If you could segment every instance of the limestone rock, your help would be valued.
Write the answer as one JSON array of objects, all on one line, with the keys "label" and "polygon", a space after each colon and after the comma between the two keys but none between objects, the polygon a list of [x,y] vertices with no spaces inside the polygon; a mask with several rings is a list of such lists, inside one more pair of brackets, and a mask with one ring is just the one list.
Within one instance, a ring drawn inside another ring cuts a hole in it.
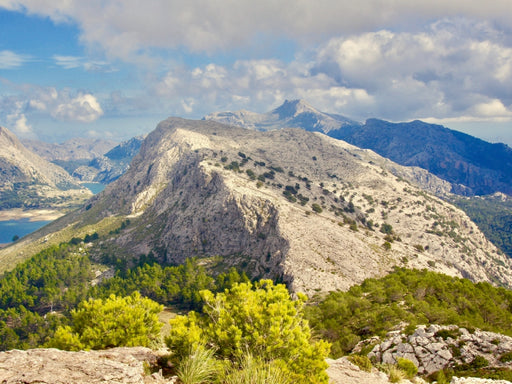
[{"label": "limestone rock", "polygon": [[[402,341],[398,343],[396,333],[390,334],[387,339],[375,346],[368,356],[375,361],[394,365],[400,357],[406,358],[414,362],[418,367],[418,374],[428,375],[439,370],[465,363],[470,363],[478,356],[482,356],[489,361],[489,365],[497,367],[510,366],[499,361],[500,357],[505,353],[512,351],[512,338],[504,335],[478,330],[471,333],[467,330],[453,325],[449,326],[432,325],[428,328],[420,325],[411,336],[402,335]],[[435,335],[442,330],[450,331],[456,338],[448,337],[444,338]]]},{"label": "limestone rock", "polygon": [[71,383],[76,384],[130,384],[169,383],[159,375],[147,375],[144,370],[144,364],[150,366],[156,364],[158,356],[150,349],[139,347],[134,348],[117,348],[103,351],[73,352],[62,351],[55,349],[36,349],[24,351],[14,350],[0,353],[0,384],[67,384]]}]

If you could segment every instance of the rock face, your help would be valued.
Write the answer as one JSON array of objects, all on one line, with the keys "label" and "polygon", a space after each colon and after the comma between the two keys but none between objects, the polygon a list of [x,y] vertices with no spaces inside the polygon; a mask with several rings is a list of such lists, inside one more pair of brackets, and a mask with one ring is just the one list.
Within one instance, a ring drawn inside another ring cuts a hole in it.
[{"label": "rock face", "polygon": [[14,134],[0,126],[0,209],[21,208],[46,208],[64,205],[77,199],[82,201],[90,195],[89,191],[82,187],[63,169],[45,160],[24,147]]},{"label": "rock face", "polygon": [[17,384],[21,383],[28,384],[89,384],[93,383],[126,384],[171,383],[156,375],[150,375],[145,372],[144,365],[151,366],[156,364],[158,356],[152,351],[146,348],[139,347],[135,348],[117,348],[105,351],[73,352],[62,351],[55,349],[37,349],[25,351],[14,350],[0,353],[0,384]]},{"label": "rock face", "polygon": [[[105,254],[130,259],[151,253],[163,263],[179,263],[192,256],[209,257],[222,256],[225,266],[236,265],[255,277],[273,278],[287,282],[292,290],[310,292],[344,290],[366,278],[385,275],[395,265],[430,269],[461,277],[512,285],[512,262],[496,250],[462,211],[426,192],[404,178],[393,175],[391,169],[406,176],[411,171],[373,153],[323,135],[297,129],[257,132],[208,121],[195,121],[172,118],[161,123],[146,139],[127,173],[89,201],[83,209],[45,228],[44,246],[65,239],[64,235],[54,236],[50,233],[73,227],[67,236],[75,236],[83,227],[105,238],[89,250],[99,259]],[[23,256],[23,242],[0,251],[0,260]],[[130,223],[112,232],[117,227],[107,227],[108,223],[126,221]]]},{"label": "rock face", "polygon": [[378,362],[395,365],[399,357],[407,358],[417,365],[419,374],[427,375],[448,367],[453,367],[460,364],[467,364],[472,362],[476,356],[481,356],[489,361],[489,365],[499,367],[503,366],[510,367],[510,363],[503,363],[498,359],[504,354],[512,351],[512,338],[499,334],[477,330],[471,333],[467,329],[454,326],[446,326],[432,325],[428,327],[419,326],[412,335],[406,335],[399,332],[390,333],[385,341],[375,346],[368,356]]}]

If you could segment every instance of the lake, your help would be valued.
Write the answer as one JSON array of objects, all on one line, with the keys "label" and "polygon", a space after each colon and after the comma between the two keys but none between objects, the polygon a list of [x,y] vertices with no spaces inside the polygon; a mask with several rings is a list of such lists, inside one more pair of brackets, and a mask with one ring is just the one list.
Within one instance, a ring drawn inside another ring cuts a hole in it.
[{"label": "lake", "polygon": [[96,194],[104,190],[106,186],[105,184],[97,183],[82,183],[80,184],[87,188],[94,194]]},{"label": "lake", "polygon": [[29,219],[22,219],[20,220],[16,220],[0,221],[0,243],[8,243],[12,242],[12,238],[16,235],[20,237],[20,238],[38,229],[51,222],[52,221],[29,221]]},{"label": "lake", "polygon": [[[47,224],[52,221],[31,221],[25,218],[25,219],[2,221],[0,221],[0,244],[4,243],[8,243],[12,242],[12,238],[16,235],[20,237],[20,238],[28,234],[33,232]],[[100,183],[83,183],[82,185],[90,190],[94,195],[100,192],[107,186]]]}]

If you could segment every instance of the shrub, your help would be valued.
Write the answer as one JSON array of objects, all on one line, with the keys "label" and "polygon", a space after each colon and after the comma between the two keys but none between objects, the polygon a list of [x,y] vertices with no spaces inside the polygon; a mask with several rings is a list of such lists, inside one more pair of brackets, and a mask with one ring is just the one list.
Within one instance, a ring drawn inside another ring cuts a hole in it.
[{"label": "shrub", "polygon": [[121,346],[150,346],[156,344],[160,337],[160,330],[163,324],[158,320],[158,313],[163,310],[163,306],[147,298],[143,298],[136,292],[127,297],[118,297],[111,295],[107,300],[97,299],[91,299],[81,302],[76,309],[71,312],[72,325],[58,328],[53,339],[49,342],[49,346],[66,350],[97,349],[103,349]]},{"label": "shrub", "polygon": [[266,362],[277,362],[292,382],[315,383],[328,383],[328,377],[324,370],[328,367],[325,360],[330,345],[322,340],[313,342],[308,324],[303,320],[302,309],[306,296],[299,294],[297,300],[292,300],[285,286],[281,284],[276,285],[270,280],[261,280],[260,282],[235,284],[223,292],[215,294],[207,290],[201,292],[204,303],[202,316],[192,311],[187,316],[178,316],[170,321],[171,327],[166,343],[175,352],[177,357],[186,356],[188,351],[201,343],[204,343],[216,351],[216,357],[233,361],[241,360],[245,353],[251,353]]},{"label": "shrub", "polygon": [[367,372],[371,372],[373,366],[370,360],[367,356],[357,355],[351,355],[347,357],[349,361],[356,365],[357,366],[362,370]]},{"label": "shrub", "polygon": [[411,379],[417,375],[418,369],[416,365],[410,360],[405,358],[398,358],[397,367],[404,371],[408,379]]},{"label": "shrub", "polygon": [[501,354],[500,359],[499,357],[500,362],[505,363],[512,361],[512,352],[507,352],[502,355]]},{"label": "shrub", "polygon": [[317,203],[313,203],[312,206],[313,211],[317,213],[322,213],[323,211],[322,207],[318,204]]},{"label": "shrub", "polygon": [[176,373],[178,377],[183,384],[199,384],[212,382],[214,377],[216,376],[218,364],[214,357],[214,351],[206,349],[203,345],[199,345],[190,351],[189,355],[180,360],[177,367]]}]

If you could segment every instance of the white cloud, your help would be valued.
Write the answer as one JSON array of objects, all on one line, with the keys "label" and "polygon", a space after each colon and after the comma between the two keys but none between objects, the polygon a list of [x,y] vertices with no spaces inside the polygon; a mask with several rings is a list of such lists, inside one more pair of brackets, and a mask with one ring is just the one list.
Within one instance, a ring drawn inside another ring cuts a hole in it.
[{"label": "white cloud", "polygon": [[0,53],[0,69],[12,69],[20,67],[31,58],[29,57],[31,56],[18,54],[14,52],[6,50],[2,50]]},{"label": "white cloud", "polygon": [[367,0],[361,3],[350,0],[322,0],[318,1],[276,0],[220,0],[213,2],[198,0],[154,0],[143,2],[136,0],[85,1],[71,0],[60,2],[49,0],[4,0],[1,6],[8,9],[47,16],[58,22],[76,21],[80,28],[82,41],[91,46],[100,46],[111,55],[127,59],[150,47],[163,49],[183,47],[196,52],[215,52],[257,44],[261,36],[280,36],[305,43],[317,43],[327,38],[349,33],[363,33],[385,28],[391,25],[401,28],[422,25],[427,21],[447,17],[465,17],[479,19],[488,19],[510,28],[512,24],[510,0],[488,0],[484,2],[477,0],[432,0],[428,2],[405,0],[386,1],[380,0]]},{"label": "white cloud", "polygon": [[95,97],[90,94],[79,94],[79,95],[62,103],[58,104],[52,113],[52,116],[59,120],[68,121],[90,122],[94,121],[103,115],[103,110]]},{"label": "white cloud", "polygon": [[52,87],[47,87],[25,86],[19,88],[24,92],[14,95],[0,97],[0,116],[6,116],[5,122],[0,120],[0,124],[4,123],[8,126],[15,127],[20,132],[25,133],[29,131],[31,127],[26,123],[30,116],[51,117],[59,121],[65,121],[91,123],[103,115],[103,110],[99,102],[95,96],[91,94],[82,92],[75,93],[68,89],[58,90]]}]

